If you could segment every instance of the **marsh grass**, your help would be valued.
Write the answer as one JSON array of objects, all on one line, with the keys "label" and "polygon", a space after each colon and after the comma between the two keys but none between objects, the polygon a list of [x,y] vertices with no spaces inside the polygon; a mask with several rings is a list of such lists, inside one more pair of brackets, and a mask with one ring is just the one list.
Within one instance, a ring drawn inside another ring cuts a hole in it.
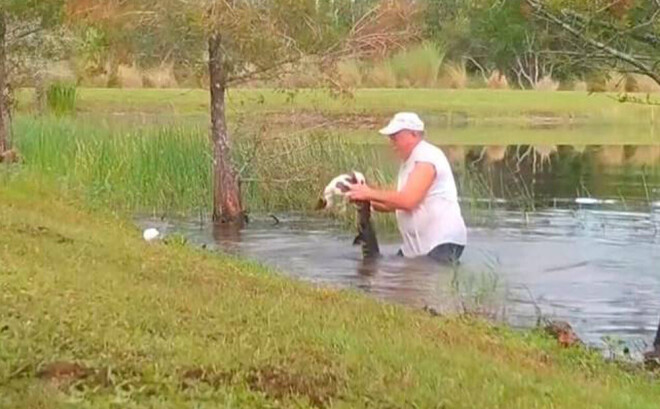
[{"label": "marsh grass", "polygon": [[444,64],[441,77],[441,85],[444,87],[454,89],[463,89],[467,87],[469,80],[469,78],[466,67],[464,62],[460,62],[452,61]]},{"label": "marsh grass", "polygon": [[[54,117],[36,118],[21,116],[16,123],[16,143],[23,157],[26,168],[50,177],[63,187],[81,192],[93,205],[107,207],[128,213],[186,216],[207,214],[212,204],[212,157],[206,128],[198,124],[135,126],[115,126],[111,124]],[[272,132],[259,125],[240,119],[232,131],[234,146],[234,160],[242,181],[241,188],[247,212],[262,214],[267,213],[299,212],[334,218],[351,229],[357,215],[350,206],[346,211],[316,212],[315,206],[326,183],[339,174],[354,171],[364,172],[368,181],[377,186],[394,188],[397,171],[396,162],[385,145],[353,142],[340,133],[326,130],[312,130],[296,132]],[[489,220],[484,212],[495,207],[495,200],[489,180],[476,170],[467,167],[457,169],[464,213],[468,220]],[[534,205],[526,186],[511,186],[511,198],[525,208]],[[374,218],[378,231],[384,233],[396,231],[396,224],[392,214],[378,214]]]},{"label": "marsh grass", "polygon": [[504,300],[506,296],[506,291],[499,275],[494,268],[483,272],[475,272],[466,270],[457,266],[452,269],[452,275],[450,286],[453,295],[457,300],[460,314],[468,316],[474,316],[484,318],[495,321],[504,321],[505,317],[504,308]]},{"label": "marsh grass", "polygon": [[74,113],[76,109],[77,90],[75,85],[61,82],[56,82],[49,86],[46,92],[46,99],[48,108],[50,112],[56,115],[65,115]]},{"label": "marsh grass", "polygon": [[[63,186],[81,191],[93,204],[110,206],[128,212],[195,214],[210,209],[212,196],[211,152],[206,129],[201,126],[191,125],[177,126],[169,125],[128,129],[96,124],[88,124],[70,119],[50,117],[40,119],[22,116],[17,122],[17,143],[27,168],[51,177]],[[338,174],[356,170],[365,172],[369,180],[379,185],[391,185],[395,173],[383,150],[370,145],[349,143],[338,134],[325,131],[264,135],[260,128],[241,125],[242,129],[234,134],[234,161],[240,172],[244,202],[249,212],[312,212],[326,183]],[[352,212],[335,215],[341,219],[352,220]]]},{"label": "marsh grass", "polygon": [[122,210],[164,212],[175,210],[191,210],[208,204],[210,191],[210,159],[203,130],[195,127],[180,128],[167,126],[151,130],[141,130],[114,132],[108,127],[81,124],[69,119],[48,118],[40,119],[23,118],[18,121],[16,142],[25,159],[25,164],[28,168],[49,176],[65,186],[83,191],[86,197],[96,204],[109,204]]}]

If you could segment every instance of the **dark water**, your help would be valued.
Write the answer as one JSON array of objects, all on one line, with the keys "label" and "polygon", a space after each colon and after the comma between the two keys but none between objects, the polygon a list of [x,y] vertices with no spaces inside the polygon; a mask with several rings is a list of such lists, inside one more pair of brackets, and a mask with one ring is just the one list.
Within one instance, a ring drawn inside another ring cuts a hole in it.
[{"label": "dark water", "polygon": [[282,214],[279,225],[268,218],[258,218],[241,232],[226,231],[198,221],[154,222],[143,218],[140,225],[161,227],[167,233],[181,233],[196,243],[247,256],[278,268],[287,274],[317,283],[361,290],[381,299],[417,307],[431,306],[441,311],[479,308],[483,312],[522,327],[535,325],[538,315],[569,321],[585,341],[602,345],[607,336],[640,346],[651,342],[660,318],[660,146],[626,147],[587,147],[581,150],[563,146],[537,148],[520,159],[529,147],[445,147],[464,185],[478,179],[484,188],[465,196],[466,186],[461,187],[463,208],[469,223],[469,244],[459,269],[442,268],[423,260],[407,260],[392,256],[397,250],[397,237],[381,237],[382,251],[388,255],[372,266],[361,262],[359,249],[351,246],[352,235],[327,220]]}]

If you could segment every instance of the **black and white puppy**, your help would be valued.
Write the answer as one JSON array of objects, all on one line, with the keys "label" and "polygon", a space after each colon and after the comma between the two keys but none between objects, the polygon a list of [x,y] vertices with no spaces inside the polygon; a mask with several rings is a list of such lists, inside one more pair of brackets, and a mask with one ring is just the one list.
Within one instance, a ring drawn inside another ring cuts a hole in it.
[{"label": "black and white puppy", "polygon": [[366,184],[366,179],[362,173],[353,171],[351,174],[343,174],[336,177],[325,187],[322,197],[317,204],[317,209],[330,209],[338,205],[336,198],[339,197],[343,200],[341,203],[346,204],[347,198],[346,194],[349,190],[350,185],[355,184]]}]

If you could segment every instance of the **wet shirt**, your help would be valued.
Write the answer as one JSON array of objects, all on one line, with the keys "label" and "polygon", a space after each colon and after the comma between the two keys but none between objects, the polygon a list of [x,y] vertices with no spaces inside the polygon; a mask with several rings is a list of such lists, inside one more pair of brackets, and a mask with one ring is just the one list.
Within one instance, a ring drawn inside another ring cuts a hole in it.
[{"label": "wet shirt", "polygon": [[414,257],[426,255],[436,246],[447,243],[462,245],[467,245],[467,232],[458,201],[456,185],[450,165],[442,150],[425,141],[421,141],[415,148],[408,160],[401,165],[399,172],[397,190],[401,191],[406,184],[409,176],[417,163],[429,163],[435,167],[435,178],[426,196],[418,206],[412,211],[396,210],[396,216],[399,230],[403,240],[402,251],[405,257]]}]

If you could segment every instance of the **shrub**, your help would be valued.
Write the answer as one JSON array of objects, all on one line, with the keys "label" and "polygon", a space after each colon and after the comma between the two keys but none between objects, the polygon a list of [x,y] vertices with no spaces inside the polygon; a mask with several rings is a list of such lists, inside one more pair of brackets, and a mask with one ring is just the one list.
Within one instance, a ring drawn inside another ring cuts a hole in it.
[{"label": "shrub", "polygon": [[412,48],[400,52],[394,55],[391,60],[391,64],[399,86],[403,86],[424,87],[428,88],[437,86],[438,77],[445,54],[437,45],[429,42],[425,42]]},{"label": "shrub", "polygon": [[116,76],[117,85],[122,88],[142,88],[144,84],[143,83],[143,78],[142,74],[139,69],[135,66],[119,65],[117,69]]},{"label": "shrub", "polygon": [[494,70],[488,79],[487,84],[488,88],[493,89],[508,89],[509,87],[508,79],[498,70]]},{"label": "shrub", "polygon": [[635,92],[651,93],[655,93],[660,92],[660,84],[657,83],[652,79],[646,76],[638,74],[632,74],[628,76],[632,82],[634,81],[635,88]]},{"label": "shrub", "polygon": [[455,89],[463,89],[467,87],[468,81],[468,77],[466,67],[463,62],[448,62],[444,67],[441,82],[443,86]]},{"label": "shrub", "polygon": [[397,85],[397,79],[393,69],[389,61],[385,60],[372,66],[365,79],[365,83],[368,87],[377,88],[395,88]]},{"label": "shrub", "polygon": [[574,91],[578,91],[587,92],[589,88],[587,82],[583,81],[578,81],[573,84],[573,89]]},{"label": "shrub", "polygon": [[342,85],[349,87],[355,88],[359,88],[362,84],[362,76],[361,67],[359,62],[354,60],[342,60],[337,65],[337,75],[339,80]]},{"label": "shrub", "polygon": [[172,65],[163,65],[149,69],[144,72],[142,81],[144,87],[159,88],[177,88],[178,84],[174,72]]},{"label": "shrub", "polygon": [[560,83],[556,81],[550,76],[546,75],[534,85],[534,89],[538,91],[556,91],[559,89]]}]

